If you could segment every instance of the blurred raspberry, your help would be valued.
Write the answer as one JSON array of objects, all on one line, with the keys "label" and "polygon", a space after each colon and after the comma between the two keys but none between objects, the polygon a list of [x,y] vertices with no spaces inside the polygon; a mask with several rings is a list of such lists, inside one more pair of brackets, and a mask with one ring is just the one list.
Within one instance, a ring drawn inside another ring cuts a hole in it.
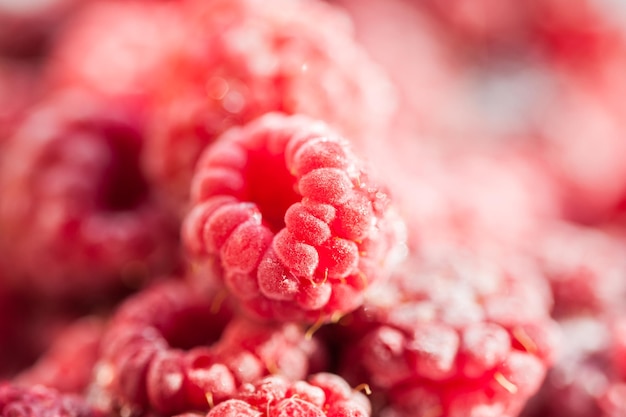
[{"label": "blurred raspberry", "polygon": [[626,143],[623,139],[623,133],[626,125],[621,114],[611,109],[611,104],[605,97],[590,89],[580,82],[564,78],[558,87],[545,94],[543,100],[537,102],[535,117],[528,128],[533,130],[537,158],[543,161],[558,186],[557,193],[565,219],[586,225],[597,225],[611,220],[619,215],[620,207],[626,199],[626,168],[619,157],[626,149]]},{"label": "blurred raspberry", "polygon": [[273,113],[262,117],[241,128],[229,130],[201,156],[192,185],[192,200],[195,204],[184,225],[183,238],[188,250],[204,262],[216,257],[220,260],[226,285],[231,292],[260,317],[287,320],[326,321],[355,309],[361,303],[363,291],[372,283],[385,276],[394,264],[394,254],[401,244],[399,232],[402,224],[394,214],[388,194],[371,179],[359,160],[352,153],[348,142],[338,136],[324,124],[302,116],[289,116]]},{"label": "blurred raspberry", "polygon": [[601,230],[564,223],[546,222],[528,248],[535,256],[551,287],[555,302],[552,316],[561,317],[585,313],[595,315],[615,311],[626,299],[626,244],[624,240]]},{"label": "blurred raspberry", "polygon": [[559,321],[564,342],[558,359],[549,373],[537,397],[532,400],[523,416],[533,416],[550,417],[554,416],[583,417],[616,417],[622,415],[625,410],[622,395],[626,381],[619,365],[621,351],[619,338],[623,336],[623,325],[618,324],[623,320],[619,316],[607,315],[595,315],[582,314],[565,317]]},{"label": "blurred raspberry", "polygon": [[535,154],[512,144],[508,147],[496,147],[492,149],[458,150],[443,149],[427,146],[404,153],[380,148],[378,154],[378,172],[393,193],[395,205],[407,224],[410,244],[416,253],[438,245],[444,247],[455,244],[472,248],[483,245],[492,246],[494,241],[506,245],[521,246],[532,240],[546,222],[560,215],[556,187],[549,176],[535,158]]},{"label": "blurred raspberry", "polygon": [[92,378],[92,373],[99,353],[101,336],[103,332],[104,324],[101,319],[94,317],[83,317],[64,328],[52,341],[48,348],[34,365],[23,371],[13,379],[14,383],[24,386],[42,385],[66,393],[84,394],[86,389]]},{"label": "blurred raspberry", "polygon": [[155,79],[157,68],[165,64],[165,60],[173,45],[182,43],[183,26],[180,15],[180,7],[176,2],[138,1],[125,2],[107,1],[90,1],[65,26],[58,36],[50,54],[50,58],[46,63],[46,80],[52,88],[77,85],[103,95],[114,96],[143,96],[161,80]]},{"label": "blurred raspberry", "polygon": [[549,317],[551,302],[549,290],[530,263],[515,259],[491,258],[483,254],[448,250],[415,262],[396,274],[391,281],[373,290],[363,307],[339,326],[339,331],[348,334],[343,355],[343,371],[350,381],[366,382],[371,386],[382,416],[408,416],[423,415],[458,416],[487,412],[503,416],[515,416],[538,389],[554,357],[557,340],[556,326]]},{"label": "blurred raspberry", "polygon": [[156,274],[168,272],[175,264],[177,253],[175,224],[153,200],[152,193],[139,166],[139,160],[143,146],[142,119],[130,105],[118,101],[108,102],[70,90],[52,97],[33,108],[6,145],[0,164],[0,263],[4,264],[6,277],[14,286],[49,299],[70,297],[87,303],[121,289],[133,289]]},{"label": "blurred raspberry", "polygon": [[0,55],[5,55],[29,59],[33,58],[38,59],[46,54],[47,48],[58,30],[71,16],[74,11],[80,7],[81,2],[77,0],[21,1],[17,0],[5,0],[0,3]]},{"label": "blurred raspberry", "polygon": [[213,0],[209,1],[190,1],[184,4],[185,25],[188,31],[183,42],[170,56],[160,75],[160,88],[157,92],[149,152],[145,160],[152,179],[163,189],[165,198],[185,214],[191,175],[200,152],[220,134],[230,127],[244,124],[270,111],[279,111],[291,114],[301,113],[324,120],[342,133],[362,143],[369,139],[378,139],[388,125],[394,103],[394,94],[386,78],[353,39],[350,22],[344,14],[323,2],[308,0],[234,0]]},{"label": "blurred raspberry", "polygon": [[104,415],[90,407],[84,399],[76,395],[70,394],[62,394],[52,389],[41,386],[37,386],[25,388],[15,386],[9,383],[0,383],[0,415],[4,416],[21,417],[34,417],[53,416],[76,417],[104,417]]},{"label": "blurred raspberry", "polygon": [[229,305],[220,297],[220,293],[201,295],[181,283],[169,282],[146,290],[130,298],[122,304],[107,329],[102,342],[103,350],[97,366],[90,397],[99,407],[110,412],[125,410],[132,413],[154,412],[164,414],[173,414],[196,410],[207,410],[212,406],[232,396],[241,384],[253,381],[270,373],[285,375],[290,379],[300,379],[308,374],[310,361],[320,356],[318,343],[306,338],[303,330],[292,324],[261,324],[232,316]]}]

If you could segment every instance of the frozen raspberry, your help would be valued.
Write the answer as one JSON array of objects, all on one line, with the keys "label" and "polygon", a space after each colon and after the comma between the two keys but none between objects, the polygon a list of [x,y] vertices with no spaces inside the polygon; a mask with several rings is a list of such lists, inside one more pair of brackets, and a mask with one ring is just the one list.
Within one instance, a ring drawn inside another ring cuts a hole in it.
[{"label": "frozen raspberry", "polygon": [[153,136],[145,162],[153,180],[164,190],[164,197],[184,214],[188,203],[189,184],[196,161],[204,147],[230,127],[244,124],[268,112],[279,111],[290,114],[304,114],[324,120],[345,135],[362,143],[373,137],[377,140],[389,123],[394,104],[394,94],[386,78],[353,39],[349,20],[342,12],[323,2],[308,0],[213,0],[209,1],[190,1],[183,4],[187,34],[164,66],[155,100],[156,113],[153,119]]},{"label": "frozen raspberry", "polygon": [[198,165],[192,186],[193,209],[185,222],[183,233],[188,249],[204,259],[218,257],[221,261],[225,283],[229,290],[260,316],[288,319],[326,320],[337,314],[344,314],[356,308],[361,303],[363,290],[383,275],[393,263],[393,255],[399,228],[389,204],[389,196],[369,178],[345,142],[323,124],[304,117],[269,114],[244,127],[230,130],[204,153]]},{"label": "frozen raspberry", "polygon": [[147,290],[127,300],[119,309],[109,326],[102,341],[103,351],[97,367],[90,397],[99,407],[109,411],[150,412],[172,414],[198,410],[206,410],[233,395],[241,384],[253,381],[271,373],[283,374],[290,379],[302,379],[309,371],[309,361],[320,356],[317,342],[306,338],[303,330],[292,324],[275,325],[254,323],[242,318],[231,318],[227,302],[221,300],[219,294],[203,295],[181,283],[169,282]]},{"label": "frozen raspberry", "polygon": [[560,320],[559,324],[564,340],[558,359],[548,374],[539,394],[529,405],[523,416],[554,417],[558,416],[579,417],[618,417],[624,410],[623,397],[619,397],[626,381],[619,365],[619,327],[611,315],[598,315],[580,314],[566,317]]},{"label": "frozen raspberry", "polygon": [[499,261],[479,253],[447,251],[405,266],[391,281],[372,290],[364,306],[339,328],[343,334],[354,333],[344,341],[343,372],[351,382],[367,382],[377,396],[377,406],[382,408],[381,415],[400,416],[432,415],[443,416],[490,415],[515,416],[538,389],[553,358],[555,347],[556,328],[549,315],[550,295],[545,283],[532,267],[521,260]]},{"label": "frozen raspberry", "polygon": [[46,51],[57,30],[70,18],[74,10],[80,8],[81,2],[76,0],[52,0],[50,1],[37,2],[5,1],[0,4],[0,55],[6,55],[24,58],[40,58]]},{"label": "frozen raspberry", "polygon": [[118,2],[92,1],[82,8],[63,29],[57,38],[47,62],[47,81],[54,87],[77,84],[101,94],[119,96],[143,96],[154,86],[156,69],[163,64],[170,44],[174,43],[182,34],[178,2]]},{"label": "frozen raspberry", "polygon": [[134,289],[151,276],[170,271],[175,265],[177,257],[177,233],[175,223],[155,201],[138,163],[143,145],[141,116],[128,104],[117,101],[109,102],[73,91],[66,91],[36,105],[6,144],[0,164],[0,264],[4,264],[8,280],[17,287],[48,298],[70,297],[88,302],[120,289]]},{"label": "frozen raspberry", "polygon": [[613,311],[626,300],[626,246],[624,240],[597,229],[584,227],[566,223],[546,223],[536,238],[532,240],[532,247],[528,249],[535,254],[541,268],[551,287],[555,301],[553,316],[559,317],[584,313],[598,314]]},{"label": "frozen raspberry", "polygon": [[239,391],[233,398],[222,403],[215,407],[208,413],[206,417],[233,417],[237,416],[256,417],[290,417],[295,416],[318,417],[365,417],[370,416],[370,405],[368,400],[361,392],[355,391],[339,376],[327,373],[318,373],[309,377],[307,382],[303,381],[294,382],[280,376],[270,376],[253,383],[243,384]]},{"label": "frozen raspberry", "polygon": [[53,416],[76,417],[96,417],[104,415],[94,409],[82,398],[73,394],[64,394],[43,386],[35,386],[26,388],[13,385],[9,383],[0,383],[0,415],[8,417],[32,417]]},{"label": "frozen raspberry", "polygon": [[33,366],[21,372],[13,381],[20,385],[43,385],[57,390],[61,392],[81,394],[85,391],[92,377],[92,373],[99,353],[100,341],[104,328],[102,320],[94,317],[84,317],[68,326],[54,339],[49,347]]}]

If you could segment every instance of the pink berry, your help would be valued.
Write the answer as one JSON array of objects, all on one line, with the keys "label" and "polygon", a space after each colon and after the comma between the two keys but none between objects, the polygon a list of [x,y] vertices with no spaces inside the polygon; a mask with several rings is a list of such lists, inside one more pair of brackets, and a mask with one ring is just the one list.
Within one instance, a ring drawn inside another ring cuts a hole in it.
[{"label": "pink berry", "polygon": [[107,329],[102,341],[102,349],[91,390],[92,400],[107,412],[125,409],[147,412],[174,414],[195,410],[207,410],[212,406],[232,397],[241,385],[258,379],[271,373],[277,373],[291,379],[301,379],[307,374],[316,357],[320,357],[320,347],[316,341],[307,339],[302,329],[294,324],[281,324],[257,323],[241,317],[233,317],[228,300],[220,300],[219,292],[202,294],[186,284],[178,282],[168,282],[148,289],[126,300],[118,309]]},{"label": "pink berry", "polygon": [[378,137],[389,125],[395,103],[395,93],[385,76],[354,39],[349,19],[341,10],[325,2],[302,0],[292,1],[220,0],[211,2],[191,1],[183,3],[185,35],[163,64],[155,100],[156,113],[153,119],[153,136],[145,162],[153,180],[183,216],[186,212],[193,169],[202,150],[230,127],[242,125],[268,112],[279,111],[289,114],[304,114],[324,120],[344,134],[362,143]]},{"label": "pink berry", "polygon": [[63,394],[53,389],[38,385],[30,387],[19,387],[9,383],[4,382],[0,384],[0,415],[4,416],[25,417],[61,416],[74,417],[99,417],[105,415],[90,406],[85,399],[74,394]]},{"label": "pink berry", "polygon": [[53,95],[33,108],[11,137],[2,152],[0,166],[0,264],[4,265],[7,279],[15,286],[51,299],[68,298],[92,300],[128,287],[135,288],[154,275],[171,271],[178,261],[176,223],[156,201],[139,164],[144,143],[142,118],[130,102],[106,99],[76,91],[63,91]]},{"label": "pink berry", "polygon": [[[400,222],[395,218],[386,191],[369,178],[347,143],[328,128],[303,116],[287,116],[274,113],[264,116],[244,127],[230,130],[202,155],[193,182],[193,208],[184,224],[183,239],[190,251],[201,259],[210,260],[216,257],[220,260],[226,285],[252,310],[262,317],[280,317],[286,306],[295,315],[290,319],[327,320],[337,314],[345,314],[360,305],[362,292],[373,282],[386,275],[393,261],[389,255],[400,242]],[[231,162],[216,157],[230,148],[240,156]],[[234,187],[220,187],[223,181],[238,185]]]},{"label": "pink berry", "polygon": [[364,395],[351,389],[349,385],[339,376],[330,374],[320,373],[309,376],[307,381],[291,381],[279,376],[269,376],[251,384],[244,384],[234,398],[226,401],[214,408],[208,413],[206,417],[219,417],[241,415],[259,417],[290,417],[294,416],[313,417],[370,417],[370,405]]},{"label": "pink berry", "polygon": [[487,410],[499,411],[502,415],[516,415],[538,389],[556,352],[556,326],[550,317],[551,300],[547,286],[530,261],[516,258],[496,258],[479,251],[448,250],[437,255],[431,254],[429,258],[414,258],[397,271],[390,281],[372,288],[363,306],[346,321],[342,344],[344,348],[342,370],[349,380],[368,383],[380,396],[380,405],[389,415],[406,416],[434,414],[447,417],[469,415]]}]

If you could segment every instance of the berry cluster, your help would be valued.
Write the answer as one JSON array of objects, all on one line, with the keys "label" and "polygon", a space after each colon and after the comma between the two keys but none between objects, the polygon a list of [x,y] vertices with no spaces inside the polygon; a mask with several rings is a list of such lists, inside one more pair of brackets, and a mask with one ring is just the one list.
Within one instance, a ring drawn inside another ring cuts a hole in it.
[{"label": "berry cluster", "polygon": [[128,0],[51,0],[26,6],[0,3],[0,417],[553,417],[623,417],[626,413],[626,172],[621,156],[625,150],[626,9],[617,4],[587,0],[476,0]]}]

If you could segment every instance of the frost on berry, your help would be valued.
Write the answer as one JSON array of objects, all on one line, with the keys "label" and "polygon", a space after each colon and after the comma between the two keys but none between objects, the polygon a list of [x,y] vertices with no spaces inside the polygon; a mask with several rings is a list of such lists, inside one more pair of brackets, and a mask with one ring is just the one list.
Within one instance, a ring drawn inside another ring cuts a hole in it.
[{"label": "frost on berry", "polygon": [[340,377],[336,375],[323,373],[318,373],[310,376],[306,381],[302,380],[294,382],[279,376],[269,376],[253,383],[244,384],[233,399],[228,400],[211,409],[206,417],[213,417],[236,416],[240,415],[254,417],[291,417],[295,416],[312,417],[367,417],[371,415],[370,404],[363,394],[354,390]]},{"label": "frost on berry", "polygon": [[383,397],[377,401],[383,415],[398,416],[434,415],[447,417],[469,415],[517,415],[528,400],[538,389],[555,355],[557,333],[555,323],[550,319],[551,298],[546,284],[530,260],[502,256],[497,258],[481,253],[456,249],[418,259],[414,257],[400,268],[389,281],[373,288],[362,307],[346,320],[343,338],[343,373],[352,382],[367,383]]},{"label": "frost on berry", "polygon": [[[185,34],[162,66],[154,102],[157,111],[153,119],[153,135],[145,161],[152,178],[164,192],[165,197],[184,215],[188,204],[189,186],[194,166],[202,150],[230,127],[242,125],[268,112],[279,111],[289,114],[303,114],[326,121],[347,136],[364,143],[379,136],[389,124],[395,103],[395,94],[388,80],[355,40],[348,17],[338,8],[323,2],[303,0],[215,0],[183,2]],[[315,150],[311,150],[317,155],[312,160],[325,157]]]},{"label": "frost on berry", "polygon": [[[218,259],[223,269],[224,282],[231,292],[244,301],[246,307],[260,317],[294,320],[325,321],[355,309],[362,301],[362,293],[370,284],[387,275],[401,244],[402,225],[391,207],[388,194],[370,178],[360,162],[353,154],[348,143],[323,124],[301,116],[288,116],[272,112],[241,128],[232,128],[201,156],[192,185],[192,209],[183,226],[183,239],[188,250],[203,263]],[[219,155],[239,155],[235,158],[222,159]]]},{"label": "frost on berry", "polygon": [[4,264],[7,278],[17,287],[51,298],[67,297],[91,300],[124,288],[135,288],[153,275],[168,272],[175,266],[177,235],[174,222],[161,206],[156,203],[139,164],[144,144],[142,117],[129,102],[104,100],[78,91],[60,92],[35,106],[9,139],[1,155],[0,170],[0,263]]},{"label": "frost on berry", "polygon": [[90,399],[102,409],[109,412],[129,411],[133,413],[154,412],[164,414],[174,414],[197,410],[207,410],[214,405],[232,397],[241,385],[258,379],[272,373],[282,375],[290,380],[303,378],[323,355],[319,344],[314,340],[307,339],[303,330],[294,324],[259,324],[242,317],[234,317],[229,301],[222,299],[220,293],[202,293],[184,283],[168,282],[147,289],[130,298],[119,307],[102,339],[102,352],[96,366],[94,380],[90,389]]}]

